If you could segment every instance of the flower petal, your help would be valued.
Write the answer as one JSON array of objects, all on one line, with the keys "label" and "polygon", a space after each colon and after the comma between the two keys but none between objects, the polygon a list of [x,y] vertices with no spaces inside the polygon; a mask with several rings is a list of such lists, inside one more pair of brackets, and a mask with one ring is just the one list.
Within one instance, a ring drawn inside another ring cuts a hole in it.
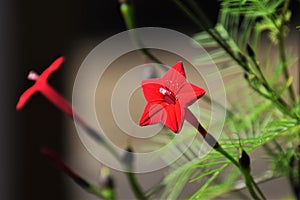
[{"label": "flower petal", "polygon": [[161,80],[159,79],[148,79],[150,80],[146,80],[142,81],[142,87],[144,96],[147,101],[148,102],[159,101],[163,101],[163,95],[160,91],[160,88],[164,86],[161,85]]},{"label": "flower petal", "polygon": [[33,86],[26,90],[20,97],[18,102],[16,106],[16,109],[19,110],[23,108],[26,103],[35,92],[37,92],[37,89],[34,84]]},{"label": "flower petal", "polygon": [[40,76],[41,79],[48,79],[49,76],[55,71],[59,68],[64,61],[64,57],[62,56],[58,58],[45,70],[44,71]]},{"label": "flower petal", "polygon": [[183,85],[178,92],[177,97],[182,107],[186,108],[187,107],[192,104],[198,99],[205,94],[205,90],[192,84],[187,83]]},{"label": "flower petal", "polygon": [[184,76],[182,77],[186,78],[186,75],[183,67],[183,63],[180,61],[181,62],[177,62],[173,67],[168,70],[164,76],[164,77],[167,76],[175,74],[177,75]]},{"label": "flower petal", "polygon": [[166,107],[165,106],[166,113],[167,111],[167,116],[165,120],[164,125],[170,129],[174,132],[177,133],[181,130],[183,123],[184,110],[182,110],[180,104],[178,103],[174,104],[171,104]]},{"label": "flower petal", "polygon": [[161,78],[164,86],[168,88],[173,92],[176,94],[182,85],[182,84],[186,82],[186,77],[183,66],[182,62],[178,62],[171,68],[167,71],[165,75]]},{"label": "flower petal", "polygon": [[197,99],[198,99],[203,96],[206,92],[205,90],[193,84],[190,84],[192,87],[197,97]]},{"label": "flower petal", "polygon": [[67,115],[71,117],[73,117],[73,110],[69,102],[68,102],[55,90],[46,83],[47,84],[41,85],[42,87],[40,90],[41,93],[52,103],[63,112]]},{"label": "flower petal", "polygon": [[147,104],[142,115],[140,119],[139,125],[142,126],[146,126],[146,125],[159,123],[165,121],[164,118],[165,118],[167,113],[164,112],[166,112],[164,108],[168,105],[166,103],[162,103],[152,102]]}]

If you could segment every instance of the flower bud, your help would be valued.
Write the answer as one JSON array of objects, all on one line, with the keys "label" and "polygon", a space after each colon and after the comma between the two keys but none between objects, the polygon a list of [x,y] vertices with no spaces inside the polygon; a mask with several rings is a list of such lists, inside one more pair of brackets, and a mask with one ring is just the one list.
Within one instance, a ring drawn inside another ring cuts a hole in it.
[{"label": "flower bud", "polygon": [[114,181],[112,176],[111,175],[110,169],[104,166],[100,169],[99,183],[103,188],[114,189]]},{"label": "flower bud", "polygon": [[132,3],[125,1],[120,1],[121,4],[120,9],[122,15],[127,27],[127,29],[134,29],[136,27],[134,17],[134,8],[132,4]]},{"label": "flower bud", "polygon": [[132,150],[131,146],[128,146],[126,149],[126,151],[123,156],[122,158],[123,162],[127,168],[128,167],[130,169],[132,169],[134,160],[133,150]]},{"label": "flower bud", "polygon": [[242,153],[240,158],[239,159],[239,163],[242,169],[250,170],[250,158],[248,154],[247,154],[245,150],[242,150]]}]

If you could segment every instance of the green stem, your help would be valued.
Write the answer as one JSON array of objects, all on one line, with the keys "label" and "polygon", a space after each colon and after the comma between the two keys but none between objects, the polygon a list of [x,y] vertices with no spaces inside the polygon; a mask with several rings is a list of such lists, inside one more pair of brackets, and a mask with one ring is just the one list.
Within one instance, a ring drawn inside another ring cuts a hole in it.
[{"label": "green stem", "polygon": [[249,172],[246,172],[249,170],[246,170],[242,169],[241,171],[244,177],[245,183],[247,188],[249,192],[253,198],[254,199],[258,200],[260,199],[257,195],[252,186],[252,184],[251,177],[252,177]]},{"label": "green stem", "polygon": [[205,24],[202,24],[206,27],[211,27],[212,25],[212,23],[210,21],[203,12],[202,10],[194,0],[187,0],[188,3],[192,9],[193,9],[200,19],[202,19],[203,23]]},{"label": "green stem", "polygon": [[137,180],[135,174],[129,171],[130,172],[126,172],[126,175],[130,183],[132,189],[137,199],[142,200],[146,200],[147,198],[144,193],[143,193],[141,188],[140,185],[139,185]]},{"label": "green stem", "polygon": [[211,22],[200,7],[199,7],[198,3],[194,0],[187,0],[188,3],[194,11],[196,15],[197,13],[199,20],[200,18],[203,23],[203,27],[207,27],[206,31],[208,30],[212,32],[213,35],[214,33],[216,38],[221,38],[221,39],[218,41],[223,43],[225,47],[223,48],[230,48],[230,46],[225,42],[227,41],[222,40],[222,36],[221,35],[218,31],[215,31],[215,29],[208,29],[214,26],[213,25]]},{"label": "green stem", "polygon": [[249,171],[249,173],[251,181],[254,186],[256,190],[259,194],[261,197],[261,198],[265,200],[266,198],[263,193],[258,186],[258,185],[255,181],[253,177],[253,175],[252,177]]},{"label": "green stem", "polygon": [[113,156],[117,161],[121,163],[122,161],[121,157],[120,156],[117,152],[109,143],[105,142],[104,141],[103,145]]},{"label": "green stem", "polygon": [[[279,27],[279,45],[280,57],[282,61],[283,65],[283,73],[286,81],[288,80],[290,76],[288,71],[286,55],[285,51],[284,36],[285,19],[284,19],[286,14],[288,10],[288,5],[289,7],[290,0],[286,0],[284,3],[284,4],[281,15],[282,21]],[[291,84],[288,88],[290,97],[292,101],[295,101],[296,97]]]},{"label": "green stem", "polygon": [[215,150],[222,154],[223,155],[229,160],[238,168],[240,169],[240,165],[228,152],[224,150],[220,144],[219,144],[215,146],[214,149]]},{"label": "green stem", "polygon": [[127,3],[125,2],[121,4],[120,9],[122,16],[127,28],[127,30],[132,30],[130,33],[132,40],[136,46],[136,47],[140,49],[140,52],[151,60],[156,63],[162,64],[162,62],[147,49],[143,48],[143,46],[139,40],[135,30],[134,30],[136,27],[136,21],[134,15],[134,7],[132,2]]},{"label": "green stem", "polygon": [[164,63],[155,56],[151,53],[148,51],[150,50],[140,47],[140,51],[147,57],[154,62],[159,64],[163,64]]},{"label": "green stem", "polygon": [[[285,16],[288,10],[290,0],[286,0],[284,3],[281,14],[281,24],[278,26],[275,20],[272,16],[270,17],[273,24],[278,30],[279,34],[278,32],[279,53],[282,63],[283,67],[283,71],[284,77],[286,81],[290,78],[287,65],[287,62],[285,50],[284,38]],[[296,97],[296,96],[293,90],[292,85],[289,85],[288,90],[289,90],[289,94],[292,101],[295,101]]]}]

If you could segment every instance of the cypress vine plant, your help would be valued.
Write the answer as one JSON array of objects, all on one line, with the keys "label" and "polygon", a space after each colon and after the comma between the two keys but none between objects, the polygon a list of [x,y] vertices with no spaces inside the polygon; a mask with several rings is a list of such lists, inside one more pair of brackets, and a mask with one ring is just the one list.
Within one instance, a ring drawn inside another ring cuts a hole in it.
[{"label": "cypress vine plant", "polygon": [[[22,94],[16,108],[21,109],[35,92],[39,92],[43,95],[68,116],[74,118],[90,137],[106,148],[111,154],[123,167],[131,189],[137,199],[212,199],[233,191],[244,198],[245,193],[239,193],[244,188],[248,191],[247,197],[254,199],[268,199],[259,184],[284,176],[290,184],[292,195],[295,199],[300,199],[300,98],[295,89],[296,83],[290,69],[297,61],[299,55],[293,53],[285,38],[297,27],[290,27],[289,23],[292,15],[290,8],[290,0],[220,0],[219,16],[216,24],[212,24],[201,7],[201,2],[193,0],[170,0],[195,24],[195,28],[203,30],[192,37],[209,52],[209,56],[199,56],[195,62],[204,63],[211,59],[217,64],[222,74],[234,77],[226,87],[227,93],[232,94],[239,92],[240,96],[229,95],[229,105],[225,108],[219,105],[219,109],[225,109],[227,113],[225,125],[221,138],[217,141],[202,125],[187,107],[201,97],[210,104],[219,104],[205,96],[203,89],[186,81],[186,77],[182,63],[177,63],[161,78],[152,79],[143,81],[142,86],[147,103],[139,125],[143,126],[161,122],[172,130],[164,129],[165,134],[155,139],[157,143],[162,142],[180,132],[184,120],[188,121],[195,129],[185,133],[185,138],[193,137],[196,130],[214,150],[202,158],[197,157],[198,148],[203,141],[198,141],[183,153],[183,155],[170,166],[167,174],[163,177],[161,182],[146,191],[141,187],[134,173],[134,148],[129,145],[124,155],[119,155],[104,138],[103,138],[80,117],[63,97],[48,84],[47,79],[63,62],[63,57],[58,58],[40,75],[32,71],[28,77],[36,83]],[[54,152],[46,148],[41,151],[51,162],[69,176],[86,191],[102,199],[117,199],[114,181],[106,169],[100,186],[89,182],[75,172],[61,160]],[[134,11],[134,1],[120,1],[120,12],[128,29],[133,29],[137,27]],[[252,152],[258,149],[264,152],[270,164],[267,170],[254,176],[252,170]],[[154,54],[148,49],[141,49],[142,54],[156,63],[163,63],[164,59]],[[175,138],[178,150],[182,151],[185,147],[185,142]],[[183,189],[192,185],[194,189],[185,196],[180,195]],[[132,42],[139,46],[138,35],[132,34]],[[164,157],[168,162],[168,156]]]}]

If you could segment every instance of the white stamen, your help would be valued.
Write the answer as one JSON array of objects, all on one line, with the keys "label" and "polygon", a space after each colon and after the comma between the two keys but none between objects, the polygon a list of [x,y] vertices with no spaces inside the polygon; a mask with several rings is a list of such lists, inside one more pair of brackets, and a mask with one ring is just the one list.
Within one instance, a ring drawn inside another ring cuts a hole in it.
[{"label": "white stamen", "polygon": [[30,80],[36,81],[39,77],[39,75],[34,71],[30,71],[27,78]]},{"label": "white stamen", "polygon": [[165,95],[167,92],[167,90],[163,88],[160,88],[159,90],[161,94]]}]

